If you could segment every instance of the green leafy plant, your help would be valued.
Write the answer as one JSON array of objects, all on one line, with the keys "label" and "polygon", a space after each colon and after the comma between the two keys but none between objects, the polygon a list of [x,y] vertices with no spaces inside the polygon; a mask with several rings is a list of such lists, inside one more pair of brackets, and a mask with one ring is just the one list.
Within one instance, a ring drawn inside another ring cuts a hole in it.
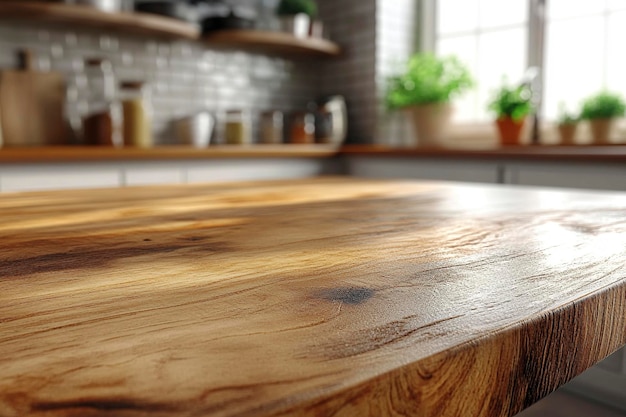
[{"label": "green leafy plant", "polygon": [[566,108],[564,103],[559,103],[559,113],[557,119],[557,123],[560,125],[569,125],[578,123],[580,116],[577,112],[570,111]]},{"label": "green leafy plant", "polygon": [[495,96],[489,105],[489,110],[495,112],[498,119],[503,118],[510,118],[516,121],[522,121],[532,110],[532,106],[531,101],[532,95],[528,86],[524,85],[513,87],[504,85],[496,92]]},{"label": "green leafy plant", "polygon": [[626,104],[620,95],[604,91],[603,91],[584,100],[582,105],[581,118],[584,119],[603,119],[623,116],[626,110]]},{"label": "green leafy plant", "polygon": [[311,18],[315,18],[318,12],[317,3],[313,0],[281,0],[277,9],[277,15],[282,16],[290,16],[302,13],[309,15]]},{"label": "green leafy plant", "polygon": [[416,105],[436,103],[445,103],[464,92],[473,86],[473,80],[468,70],[457,58],[452,56],[440,58],[430,54],[416,54],[409,59],[405,73],[389,78],[386,101],[389,108],[401,108]]}]

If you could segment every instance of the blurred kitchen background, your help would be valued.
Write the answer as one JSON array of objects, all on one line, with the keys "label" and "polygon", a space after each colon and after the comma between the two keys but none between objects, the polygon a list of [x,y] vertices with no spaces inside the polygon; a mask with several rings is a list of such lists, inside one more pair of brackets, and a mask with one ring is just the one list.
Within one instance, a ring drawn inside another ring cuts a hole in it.
[{"label": "blurred kitchen background", "polygon": [[[388,78],[402,70],[407,59],[419,50],[457,56],[467,65],[476,81],[475,88],[455,102],[454,126],[448,137],[455,146],[496,145],[496,132],[486,103],[504,78],[518,83],[532,64],[541,66],[543,104],[540,110],[542,143],[557,143],[555,124],[561,101],[575,109],[583,98],[603,89],[626,93],[626,54],[622,51],[626,32],[626,1],[620,0],[341,0],[317,0],[316,19],[322,26],[303,34],[281,24],[276,13],[280,0],[240,0],[195,2],[169,1],[156,2],[159,13],[175,13],[175,20],[126,19],[140,3],[105,0],[79,0],[51,2],[20,0],[0,0],[0,67],[5,73],[30,63],[30,70],[39,74],[57,74],[63,85],[63,121],[67,128],[53,141],[46,108],[19,106],[22,98],[19,89],[6,97],[10,106],[2,104],[8,89],[0,87],[0,114],[11,113],[19,128],[30,127],[40,118],[44,127],[36,143],[7,135],[6,119],[2,117],[5,145],[114,145],[93,138],[112,136],[103,119],[93,119],[93,134],[83,134],[85,118],[102,112],[109,104],[138,99],[150,112],[150,141],[133,143],[143,147],[187,143],[195,128],[209,138],[199,146],[248,143],[371,144],[415,148],[415,138],[405,114],[385,108]],[[238,180],[308,177],[325,173],[531,185],[626,190],[623,160],[603,158],[613,150],[587,161],[585,154],[575,154],[575,158],[511,160],[511,153],[485,157],[414,154],[405,158],[396,154],[368,157],[366,149],[335,159],[333,154],[270,156],[204,160],[162,154],[137,160],[83,153],[48,157],[39,153],[8,154],[0,163],[0,192]],[[568,393],[603,404],[600,409],[626,410],[626,351],[621,350],[565,388]],[[214,37],[215,25],[200,36],[200,26],[210,17],[223,18],[210,24],[263,31],[263,37]],[[199,114],[210,114],[210,130],[204,122],[181,131],[179,123]],[[111,110],[114,118],[142,113],[130,106]],[[624,143],[626,129],[618,123],[611,143]],[[542,21],[545,38],[538,39],[533,25]],[[144,126],[136,124],[131,133],[141,140]],[[578,143],[589,143],[583,125]],[[49,6],[63,6],[50,12]],[[85,13],[86,8],[101,14]]]}]

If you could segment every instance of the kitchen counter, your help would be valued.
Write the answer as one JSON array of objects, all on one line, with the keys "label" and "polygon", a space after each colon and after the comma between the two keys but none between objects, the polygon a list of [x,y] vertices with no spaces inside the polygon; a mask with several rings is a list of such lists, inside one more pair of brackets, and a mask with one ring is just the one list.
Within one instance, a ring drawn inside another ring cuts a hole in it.
[{"label": "kitchen counter", "polygon": [[30,416],[239,416],[513,416],[626,343],[626,202],[625,194],[565,192],[499,186],[325,178],[309,180],[9,194],[0,197],[0,254],[0,416]]}]

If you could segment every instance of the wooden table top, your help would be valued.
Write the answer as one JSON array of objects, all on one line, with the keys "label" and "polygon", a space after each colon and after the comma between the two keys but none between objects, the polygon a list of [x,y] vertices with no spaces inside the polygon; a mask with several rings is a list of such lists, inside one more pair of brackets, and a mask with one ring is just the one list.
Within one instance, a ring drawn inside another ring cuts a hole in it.
[{"label": "wooden table top", "polygon": [[238,417],[293,416],[511,416],[626,344],[626,195],[568,192],[491,186],[330,178],[295,181],[10,194],[0,197],[0,417],[44,416],[119,417],[221,416]]}]

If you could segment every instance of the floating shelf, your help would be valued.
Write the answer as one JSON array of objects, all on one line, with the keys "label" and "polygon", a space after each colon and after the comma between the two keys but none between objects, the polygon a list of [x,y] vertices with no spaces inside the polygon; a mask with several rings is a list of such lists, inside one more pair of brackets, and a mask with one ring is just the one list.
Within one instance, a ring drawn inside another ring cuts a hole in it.
[{"label": "floating shelf", "polygon": [[0,19],[18,19],[55,24],[70,25],[77,27],[111,30],[127,33],[172,38],[197,40],[201,32],[197,26],[171,18],[151,14],[130,12],[111,13],[100,11],[91,7],[60,3],[28,1],[4,1],[0,2]]},{"label": "floating shelf", "polygon": [[213,47],[221,47],[234,48],[280,55],[299,56],[309,55],[334,57],[341,55],[341,49],[338,45],[331,41],[324,39],[310,37],[308,38],[298,38],[287,33],[281,32],[254,30],[237,30],[223,30],[214,32],[203,36],[204,41],[209,45]]}]

